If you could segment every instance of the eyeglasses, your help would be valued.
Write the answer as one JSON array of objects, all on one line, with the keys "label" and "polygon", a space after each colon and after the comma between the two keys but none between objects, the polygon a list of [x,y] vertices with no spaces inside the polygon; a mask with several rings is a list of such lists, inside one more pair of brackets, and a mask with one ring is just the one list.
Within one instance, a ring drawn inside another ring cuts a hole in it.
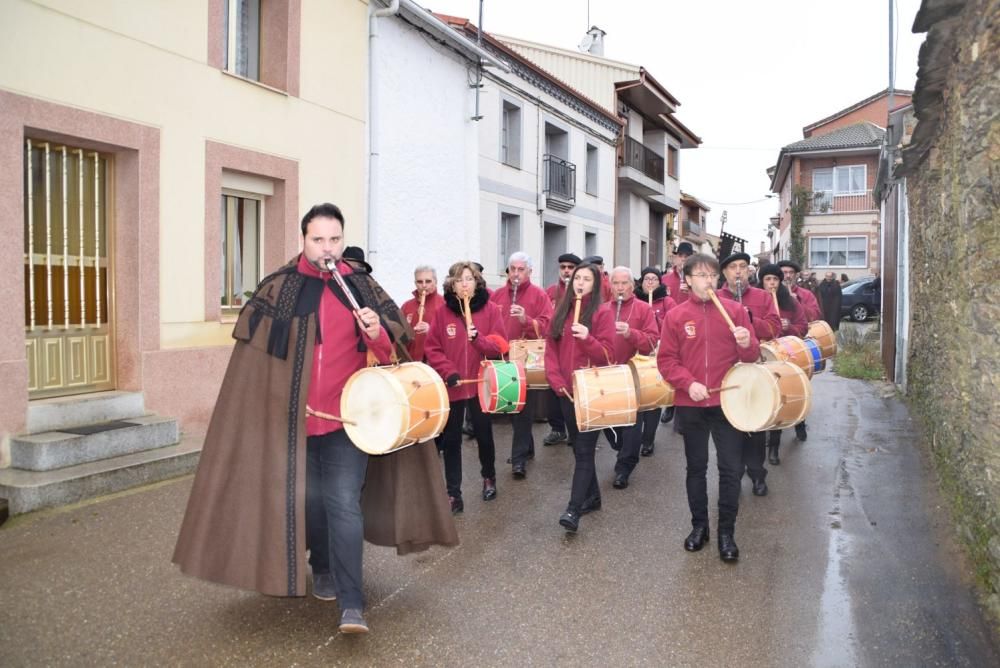
[{"label": "eyeglasses", "polygon": [[697,278],[705,279],[705,278],[713,280],[717,280],[719,277],[719,273],[695,273],[690,275]]}]

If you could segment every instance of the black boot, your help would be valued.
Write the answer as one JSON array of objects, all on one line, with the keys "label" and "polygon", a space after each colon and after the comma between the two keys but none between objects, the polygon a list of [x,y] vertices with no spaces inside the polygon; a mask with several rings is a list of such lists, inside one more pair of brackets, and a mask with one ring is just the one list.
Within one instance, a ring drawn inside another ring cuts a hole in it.
[{"label": "black boot", "polygon": [[732,533],[720,533],[718,536],[718,546],[720,559],[727,562],[734,562],[738,560],[739,556],[739,550],[736,544]]},{"label": "black boot", "polygon": [[804,421],[795,425],[796,436],[799,441],[804,442],[807,440],[807,433],[806,424]]},{"label": "black boot", "polygon": [[567,532],[576,533],[579,527],[580,512],[572,507],[568,507],[562,514],[559,519],[559,524],[566,529]]},{"label": "black boot", "polygon": [[770,464],[775,465],[780,465],[780,459],[778,454],[779,448],[778,444],[773,445],[769,444],[767,449],[768,451],[768,460]]},{"label": "black boot", "polygon": [[685,540],[684,545],[685,550],[690,552],[699,551],[709,540],[709,530],[708,526],[695,526]]}]

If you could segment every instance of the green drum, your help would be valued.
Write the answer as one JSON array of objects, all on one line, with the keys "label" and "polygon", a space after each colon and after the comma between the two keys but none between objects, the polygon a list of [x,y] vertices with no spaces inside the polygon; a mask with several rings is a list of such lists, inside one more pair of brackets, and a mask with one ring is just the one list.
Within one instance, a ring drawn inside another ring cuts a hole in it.
[{"label": "green drum", "polygon": [[520,362],[486,360],[481,364],[478,380],[478,395],[481,408],[484,413],[503,414],[518,413],[524,408],[527,388],[524,365]]}]

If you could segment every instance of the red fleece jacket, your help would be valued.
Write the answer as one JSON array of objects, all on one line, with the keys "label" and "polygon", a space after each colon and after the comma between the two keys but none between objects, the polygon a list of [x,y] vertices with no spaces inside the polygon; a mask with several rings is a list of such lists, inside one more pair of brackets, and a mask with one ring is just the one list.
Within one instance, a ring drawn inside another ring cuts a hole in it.
[{"label": "red fleece jacket", "polygon": [[[775,306],[772,295],[763,289],[747,286],[742,292],[742,305],[751,315],[752,329],[759,340],[770,340],[781,336],[782,327],[779,314]],[[739,301],[726,285],[717,291],[717,296],[739,303]]]},{"label": "red fleece jacket", "polygon": [[[564,390],[572,395],[572,374],[574,370],[595,366],[605,366],[613,363],[613,351],[615,331],[613,314],[599,307],[594,314],[587,338],[581,340],[574,337],[572,333],[572,312],[566,318],[560,340],[552,339],[551,332],[546,335],[545,362],[545,374],[552,390],[559,396],[566,396]],[[585,310],[591,295],[585,295],[581,302],[581,310]]]},{"label": "red fleece jacket", "polygon": [[[424,350],[428,364],[446,381],[455,373],[463,380],[477,378],[483,359],[500,357],[500,348],[497,342],[490,339],[490,335],[504,338],[502,322],[498,308],[484,299],[481,309],[473,311],[472,320],[479,334],[474,341],[469,341],[464,316],[457,314],[447,303],[438,311],[427,337]],[[449,401],[453,402],[476,397],[477,386],[474,382],[448,388]]]},{"label": "red fleece jacket", "polygon": [[680,304],[688,299],[690,292],[686,292],[681,289],[681,285],[684,281],[683,276],[672,268],[664,273],[661,279],[661,283],[667,287],[668,291],[668,296],[673,299],[676,304]]},{"label": "red fleece jacket", "polygon": [[508,340],[523,339],[544,339],[545,333],[549,328],[553,310],[551,302],[545,291],[527,280],[521,282],[518,286],[516,303],[525,308],[525,320],[523,325],[517,317],[510,315],[510,308],[513,302],[513,287],[509,282],[493,291],[490,300],[497,305],[503,322],[505,335]]},{"label": "red fleece jacket", "polygon": [[749,348],[740,348],[722,315],[711,301],[702,302],[693,293],[690,299],[670,310],[663,325],[657,357],[657,364],[661,374],[675,389],[675,406],[709,407],[721,405],[720,392],[713,393],[704,401],[694,402],[687,393],[692,383],[699,382],[709,389],[721,387],[723,377],[736,362],[755,362],[759,356],[759,344],[745,310],[738,303],[728,300],[719,300],[735,325],[747,328],[752,336]]},{"label": "red fleece jacket", "polygon": [[[617,321],[629,324],[629,330],[627,335],[619,335],[616,330],[613,339],[613,359],[615,364],[625,364],[637,353],[647,355],[654,349],[659,339],[659,331],[653,310],[648,303],[638,299],[634,295],[622,301],[620,316]],[[613,299],[599,308],[608,312],[612,319],[613,328],[618,307],[617,300]]]},{"label": "red fleece jacket", "polygon": [[[438,310],[444,307],[444,299],[439,293],[435,292],[425,296],[425,308],[423,316],[423,321],[431,325]],[[402,305],[401,310],[410,325],[414,326],[418,323],[419,300],[419,291],[413,290],[413,297]],[[413,361],[424,361],[424,349],[428,333],[422,334],[415,334],[414,340],[408,345],[407,350]]]},{"label": "red fleece jacket", "polygon": [[798,286],[794,286],[791,290],[792,294],[796,297],[805,310],[805,316],[808,321],[820,320],[824,318],[819,307],[818,301],[813,293],[807,289]]},{"label": "red fleece jacket", "polygon": [[[355,319],[351,312],[334,294],[329,286],[323,290],[317,314],[319,333],[314,349],[311,381],[308,390],[307,405],[315,410],[339,416],[342,390],[350,376],[367,365],[367,352],[357,350],[359,336],[382,365],[389,362],[391,351],[391,341],[385,329],[381,328],[377,339],[371,340],[363,332],[359,333],[355,327]],[[343,429],[341,422],[306,416],[307,436],[317,436]],[[332,274],[325,271],[321,272],[314,267],[301,254],[297,269],[299,273],[326,281],[331,280]],[[337,269],[341,275],[348,275],[354,272],[346,263],[338,262]]]}]

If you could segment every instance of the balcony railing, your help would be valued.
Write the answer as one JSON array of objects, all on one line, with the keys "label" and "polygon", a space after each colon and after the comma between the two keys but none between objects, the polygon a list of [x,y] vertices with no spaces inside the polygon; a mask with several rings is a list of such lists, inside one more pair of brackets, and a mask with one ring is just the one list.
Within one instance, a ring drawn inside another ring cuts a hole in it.
[{"label": "balcony railing", "polygon": [[546,154],[543,159],[544,169],[544,192],[547,198],[547,203],[550,207],[568,211],[575,203],[576,180],[576,166],[572,163],[552,155]]},{"label": "balcony railing", "polygon": [[865,212],[877,210],[871,189],[862,192],[841,194],[830,191],[822,191],[814,192],[810,210],[810,214],[832,214]]},{"label": "balcony railing", "polygon": [[664,158],[645,145],[631,137],[626,136],[624,148],[624,165],[636,169],[651,179],[661,184],[664,184]]}]

